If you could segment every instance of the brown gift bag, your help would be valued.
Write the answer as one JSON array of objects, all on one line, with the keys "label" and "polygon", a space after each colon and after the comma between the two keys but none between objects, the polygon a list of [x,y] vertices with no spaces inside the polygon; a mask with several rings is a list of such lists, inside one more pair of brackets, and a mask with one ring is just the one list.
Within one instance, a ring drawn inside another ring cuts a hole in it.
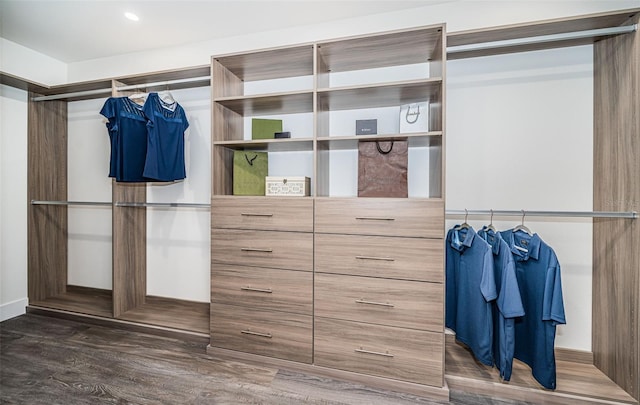
[{"label": "brown gift bag", "polygon": [[360,141],[358,145],[358,197],[408,197],[407,179],[408,157],[408,146],[407,141]]}]

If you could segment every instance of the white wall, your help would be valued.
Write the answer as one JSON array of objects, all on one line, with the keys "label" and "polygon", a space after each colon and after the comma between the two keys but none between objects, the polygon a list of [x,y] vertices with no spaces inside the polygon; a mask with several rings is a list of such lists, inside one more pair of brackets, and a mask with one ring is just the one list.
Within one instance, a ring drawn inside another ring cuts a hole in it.
[{"label": "white wall", "polygon": [[27,304],[27,169],[27,92],[0,84],[0,321],[22,314]]},{"label": "white wall", "polygon": [[0,71],[31,80],[31,81],[48,85],[63,84],[68,81],[67,64],[8,40],[0,37]]},{"label": "white wall", "polygon": [[[448,209],[586,211],[592,211],[593,179],[593,55],[592,45],[570,48],[452,61],[447,64],[446,204]],[[555,250],[561,264],[567,325],[557,328],[557,346],[591,351],[591,286],[592,232],[591,219],[541,218],[525,218],[525,224]],[[521,217],[496,217],[493,224],[500,230],[507,230],[520,223]],[[468,222],[477,229],[490,222],[488,217],[469,218]],[[448,227],[461,222],[463,217],[447,221]]]}]

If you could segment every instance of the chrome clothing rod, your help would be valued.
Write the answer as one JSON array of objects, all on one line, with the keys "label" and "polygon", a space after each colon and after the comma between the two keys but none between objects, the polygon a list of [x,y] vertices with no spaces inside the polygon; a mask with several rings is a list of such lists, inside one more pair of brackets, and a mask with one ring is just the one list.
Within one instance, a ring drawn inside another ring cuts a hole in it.
[{"label": "chrome clothing rod", "polygon": [[634,211],[625,212],[603,211],[544,211],[522,210],[463,210],[446,210],[446,215],[451,216],[469,215],[478,216],[502,216],[535,217],[574,217],[597,218],[619,218],[638,219],[638,212]]}]

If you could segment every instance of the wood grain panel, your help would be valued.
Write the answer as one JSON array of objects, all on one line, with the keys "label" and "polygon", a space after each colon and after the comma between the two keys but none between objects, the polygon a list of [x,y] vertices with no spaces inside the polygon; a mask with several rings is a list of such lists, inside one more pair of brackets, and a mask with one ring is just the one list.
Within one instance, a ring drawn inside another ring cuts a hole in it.
[{"label": "wood grain panel", "polygon": [[240,351],[306,363],[312,363],[312,317],[304,315],[258,310],[259,309],[211,303],[211,346]]},{"label": "wood grain panel", "polygon": [[399,280],[324,274],[316,274],[314,286],[315,300],[315,315],[321,317],[332,318],[437,332],[443,332],[443,322],[442,315],[444,303],[444,290],[442,284]]},{"label": "wood grain panel", "polygon": [[431,200],[380,198],[317,198],[315,205],[315,232],[320,233],[329,233],[371,235],[413,237],[444,238],[444,202],[440,200]]},{"label": "wood grain panel", "polygon": [[341,110],[386,107],[398,106],[404,104],[430,101],[442,87],[442,81],[440,77],[435,79],[417,80],[412,81],[384,83],[376,85],[360,86],[353,86],[330,89],[318,89],[318,101],[328,109],[332,111]]},{"label": "wood grain panel", "polygon": [[328,234],[315,234],[315,271],[317,272],[389,278],[438,282],[444,282],[444,247],[442,239],[406,238],[371,236]]},{"label": "wood grain panel", "polygon": [[315,317],[314,364],[350,371],[441,387],[443,383],[444,364],[442,363],[444,343],[442,334],[429,332],[336,320]]},{"label": "wood grain panel", "polygon": [[30,299],[29,305],[38,307],[49,308],[110,318],[113,310],[112,297],[112,292],[113,291],[68,285],[65,292],[52,297],[40,300]]},{"label": "wood grain panel", "polygon": [[213,145],[212,160],[212,196],[225,195],[233,195],[233,160],[234,150],[221,146]]},{"label": "wood grain panel", "polygon": [[236,304],[266,310],[272,310],[311,315],[313,306],[313,276],[311,272],[285,270],[226,265],[213,263],[211,274],[211,301],[224,304]]},{"label": "wood grain panel", "polygon": [[309,91],[300,91],[298,92],[289,92],[285,93],[227,98],[218,98],[214,100],[216,104],[223,106],[227,109],[242,116],[258,116],[276,114],[286,114],[309,113],[313,112],[313,92]]},{"label": "wood grain panel", "polygon": [[28,107],[28,159],[27,168],[28,240],[28,292],[30,300],[40,300],[66,292],[67,276],[67,240],[68,226],[66,206],[31,205],[30,200],[44,200],[63,201],[67,200],[67,103],[62,101],[35,102],[30,100],[36,94],[30,93]]},{"label": "wood grain panel", "polygon": [[443,25],[411,30],[396,31],[377,35],[372,35],[344,38],[318,44],[318,50],[327,67],[327,71],[338,72],[422,63],[426,63],[432,56],[437,37],[442,35]]},{"label": "wood grain panel", "polygon": [[[640,35],[636,32],[597,42],[594,47],[594,100],[595,104],[594,121],[594,210],[611,211],[640,211],[640,136]],[[621,219],[594,219],[593,274],[593,342],[594,364],[636,399],[640,399],[640,270],[640,225],[637,220]],[[629,22],[638,23],[638,16]]]},{"label": "wood grain panel", "polygon": [[209,319],[210,307],[209,303],[196,302],[163,297],[147,296],[144,303],[127,312],[120,315],[119,319],[145,324],[200,333],[209,333]]},{"label": "wood grain panel", "polygon": [[231,198],[223,197],[212,197],[212,219],[211,224],[212,228],[248,229],[309,232],[313,232],[313,200],[309,198],[265,197],[251,197],[235,196]]},{"label": "wood grain panel", "polygon": [[313,74],[313,44],[291,47],[265,49],[248,53],[214,56],[213,61],[218,63],[227,69],[240,79],[246,82],[251,81],[303,76],[309,76]]},{"label": "wood grain panel", "polygon": [[220,263],[308,271],[313,271],[313,236],[309,233],[242,230],[220,229],[212,229],[211,244],[212,244],[211,259],[213,263]]},{"label": "wood grain panel", "polygon": [[[113,234],[113,286],[114,316],[118,316],[145,303],[146,289],[146,207],[120,207],[114,205],[112,217]],[[113,202],[146,202],[146,183],[122,183],[114,181],[112,185]]]}]

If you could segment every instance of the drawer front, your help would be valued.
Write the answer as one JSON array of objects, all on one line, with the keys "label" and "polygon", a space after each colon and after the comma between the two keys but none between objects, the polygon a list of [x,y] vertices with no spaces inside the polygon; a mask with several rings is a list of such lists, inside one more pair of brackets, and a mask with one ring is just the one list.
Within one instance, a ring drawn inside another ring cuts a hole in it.
[{"label": "drawer front", "polygon": [[396,236],[439,238],[444,238],[444,203],[440,200],[389,199],[367,198],[321,198],[316,200],[316,217],[315,228],[316,232],[327,233]]},{"label": "drawer front", "polygon": [[372,325],[315,317],[314,361],[317,365],[361,373],[440,387],[443,386],[443,346],[444,339],[443,334],[384,326]]},{"label": "drawer front", "polygon": [[320,272],[415,280],[438,282],[444,282],[444,247],[442,239],[407,238],[332,234],[315,234],[315,272]]},{"label": "drawer front", "polygon": [[313,277],[312,272],[273,269],[254,267],[249,267],[220,264],[213,264],[211,275],[211,296],[212,302],[242,305],[267,310],[273,310],[312,315],[313,285]]},{"label": "drawer front", "polygon": [[318,316],[407,328],[443,332],[444,304],[444,289],[443,284],[422,282],[324,274],[315,274],[315,315]]},{"label": "drawer front", "polygon": [[312,198],[244,197],[213,197],[211,205],[211,228],[251,229],[258,230],[269,230],[313,232],[313,202]]},{"label": "drawer front", "polygon": [[212,229],[211,243],[212,243],[211,259],[213,263],[221,263],[286,269],[312,271],[313,265],[313,234],[309,233],[220,229]]},{"label": "drawer front", "polygon": [[250,308],[212,303],[211,308],[211,346],[306,363],[312,363],[312,316],[258,310]]}]

